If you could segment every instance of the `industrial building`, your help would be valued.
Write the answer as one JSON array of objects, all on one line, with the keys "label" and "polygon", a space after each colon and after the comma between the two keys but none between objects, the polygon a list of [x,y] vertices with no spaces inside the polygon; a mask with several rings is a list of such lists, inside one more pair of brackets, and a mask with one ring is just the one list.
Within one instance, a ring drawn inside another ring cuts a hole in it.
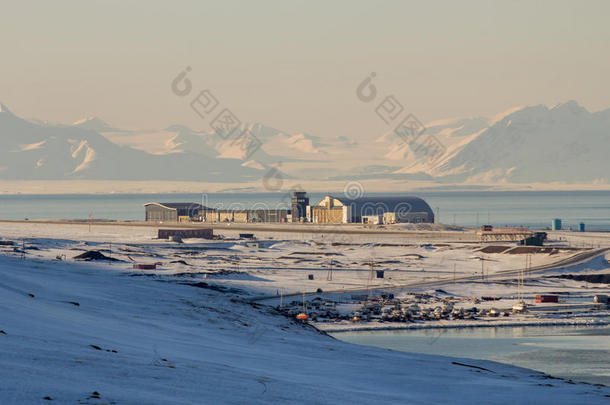
[{"label": "industrial building", "polygon": [[432,210],[426,202],[420,198],[414,197],[373,197],[352,199],[327,195],[317,205],[311,205],[306,193],[302,191],[293,192],[290,209],[218,209],[207,207],[197,203],[164,203],[152,202],[145,204],[146,216],[146,221],[161,222],[251,223],[256,222],[309,222],[321,224],[360,223],[373,224],[414,223],[434,223],[434,215]]},{"label": "industrial building", "polygon": [[150,202],[145,204],[145,220],[148,222],[178,222],[201,221],[204,213],[209,210],[214,212],[214,210],[197,203],[166,203]]},{"label": "industrial building", "polygon": [[307,210],[307,219],[314,223],[361,223],[380,224],[403,223],[434,223],[434,214],[431,208],[423,199],[416,197],[374,197],[350,199],[346,198],[339,198],[327,195],[316,206],[309,206]]},{"label": "industrial building", "polygon": [[293,192],[293,196],[291,202],[291,218],[292,222],[303,222],[307,220],[307,208],[309,205],[309,199],[306,194],[306,192],[301,191]]},{"label": "industrial building", "polygon": [[222,222],[234,222],[238,223],[261,222],[287,222],[290,215],[290,211],[286,209],[273,209],[225,210],[206,207],[198,203],[166,203],[150,202],[145,204],[145,220],[148,222],[205,222],[209,223]]},{"label": "industrial building", "polygon": [[268,222],[287,222],[290,211],[286,209],[250,209],[248,210],[224,210],[206,211],[203,220],[205,222],[226,222],[245,223]]},{"label": "industrial building", "polygon": [[199,228],[195,229],[158,229],[158,239],[167,239],[179,237],[177,238],[181,239],[192,238],[213,239],[213,230],[209,228]]}]

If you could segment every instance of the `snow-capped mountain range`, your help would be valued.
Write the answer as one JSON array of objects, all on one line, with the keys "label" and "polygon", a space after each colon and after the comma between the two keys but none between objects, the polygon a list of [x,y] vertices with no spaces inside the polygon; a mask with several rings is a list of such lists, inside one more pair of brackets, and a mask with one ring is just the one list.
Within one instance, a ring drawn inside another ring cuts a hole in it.
[{"label": "snow-capped mountain range", "polygon": [[390,131],[363,143],[346,136],[322,137],[303,133],[291,134],[259,123],[243,125],[235,134],[247,133],[246,139],[235,136],[225,138],[211,131],[198,131],[177,124],[158,131],[136,131],[119,129],[96,117],[80,120],[70,125],[60,125],[19,118],[4,105],[0,105],[0,136],[4,147],[0,151],[0,180],[56,180],[75,179],[196,181],[215,182],[246,182],[260,179],[270,167],[279,167],[288,177],[327,180],[360,179],[423,180],[446,184],[518,184],[556,182],[573,184],[606,183],[610,180],[610,109],[592,114],[573,100],[550,108],[542,105],[515,108],[491,118],[482,117],[437,121],[426,124],[422,134],[411,138],[402,138]]},{"label": "snow-capped mountain range", "polygon": [[[83,179],[121,180],[224,181],[236,182],[254,180],[260,177],[259,171],[243,166],[240,159],[209,159],[196,152],[189,151],[177,153],[154,154],[116,143],[94,130],[81,127],[85,122],[79,122],[74,125],[54,125],[21,119],[2,106],[0,114],[0,135],[3,146],[0,150],[0,179],[9,180],[50,180]],[[94,124],[99,125],[102,120],[96,120]],[[129,132],[120,132],[124,137]]]}]

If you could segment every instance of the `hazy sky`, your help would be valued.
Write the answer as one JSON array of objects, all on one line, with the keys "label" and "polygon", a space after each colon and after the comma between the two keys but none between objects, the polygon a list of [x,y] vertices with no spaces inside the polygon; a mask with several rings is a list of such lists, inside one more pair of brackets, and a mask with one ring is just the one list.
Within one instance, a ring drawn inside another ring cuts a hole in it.
[{"label": "hazy sky", "polygon": [[516,105],[549,104],[574,99],[592,111],[610,107],[610,1],[420,1],[181,1],[2,1],[0,8],[0,100],[21,116],[66,123],[94,114],[118,126],[139,129],[164,127],[175,122],[201,129],[209,126],[189,109],[189,97],[179,98],[170,91],[170,82],[186,66],[193,67],[189,75],[195,91],[208,88],[243,121],[256,121],[290,132],[305,132],[322,136],[375,137],[389,128],[373,113],[374,105],[361,102],[355,95],[356,86],[371,72],[378,74],[374,82],[381,96],[392,94],[422,121],[465,116],[491,116]]}]

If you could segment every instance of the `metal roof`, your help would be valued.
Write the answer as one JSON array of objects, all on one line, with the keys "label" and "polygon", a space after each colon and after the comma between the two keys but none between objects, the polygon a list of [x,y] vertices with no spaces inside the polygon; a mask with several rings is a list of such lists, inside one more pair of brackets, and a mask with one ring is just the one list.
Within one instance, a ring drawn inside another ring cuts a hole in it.
[{"label": "metal roof", "polygon": [[177,210],[200,210],[213,211],[216,209],[212,208],[206,207],[199,203],[177,202],[160,203],[158,202],[149,202],[143,205],[145,206],[152,205],[157,205],[165,208]]},{"label": "metal roof", "polygon": [[389,196],[387,197],[364,197],[353,199],[342,197],[332,197],[342,202],[341,203],[346,206],[350,206],[352,211],[352,216],[373,215],[385,212],[418,213],[425,213],[433,217],[433,212],[430,206],[422,198],[411,196]]}]

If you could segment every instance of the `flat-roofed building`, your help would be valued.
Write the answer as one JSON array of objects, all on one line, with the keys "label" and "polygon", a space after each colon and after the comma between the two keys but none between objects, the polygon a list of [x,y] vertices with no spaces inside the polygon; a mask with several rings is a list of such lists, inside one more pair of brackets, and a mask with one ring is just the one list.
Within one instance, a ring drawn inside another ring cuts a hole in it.
[{"label": "flat-roofed building", "polygon": [[228,222],[241,223],[264,222],[286,222],[289,211],[286,209],[249,209],[247,210],[218,210],[205,212],[204,218],[204,222]]}]

